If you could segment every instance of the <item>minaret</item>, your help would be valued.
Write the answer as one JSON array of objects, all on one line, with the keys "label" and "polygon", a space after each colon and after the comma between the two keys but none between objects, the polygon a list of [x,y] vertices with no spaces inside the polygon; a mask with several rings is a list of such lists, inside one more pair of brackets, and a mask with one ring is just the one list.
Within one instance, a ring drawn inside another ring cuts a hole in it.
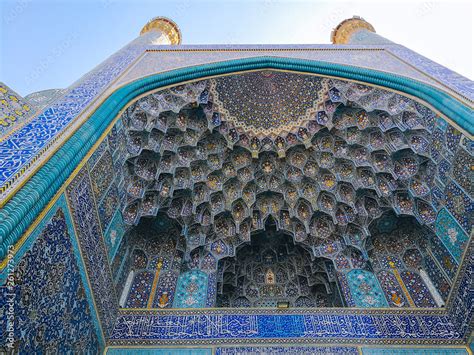
[{"label": "minaret", "polygon": [[367,45],[394,44],[394,43],[375,33],[376,31],[372,25],[361,17],[357,16],[352,16],[354,17],[342,21],[331,33],[331,41],[333,44],[352,45]]},{"label": "minaret", "polygon": [[148,22],[142,29],[139,36],[146,36],[152,45],[177,45],[181,44],[181,33],[176,23],[169,19],[164,17],[155,17]]},{"label": "minaret", "polygon": [[[75,120],[87,106],[91,105],[91,101],[100,95],[105,97],[113,92],[117,88],[111,87],[114,80],[122,75],[139,56],[143,54],[148,45],[181,45],[181,33],[178,26],[170,19],[163,17],[154,17],[142,28],[140,35],[83,76],[65,90],[64,96],[57,102],[52,102],[51,106],[55,110],[49,109],[49,114],[41,113],[22,127],[35,137],[34,150],[30,147],[22,151],[22,163],[11,165],[0,173],[0,261],[6,257],[9,245],[14,245],[25,231],[27,223],[21,216],[6,212],[22,205],[25,211],[40,210],[46,206],[46,200],[42,197],[44,192],[52,186],[54,179],[47,181],[43,179],[44,186],[34,188],[36,199],[29,199],[28,204],[24,196],[33,196],[26,190],[22,190],[18,193],[12,193],[14,189],[35,175],[26,172],[33,167],[46,165],[49,169],[46,150],[59,149],[61,141],[55,138],[65,132],[73,133],[72,127],[79,127],[87,117],[84,113],[80,120]],[[17,159],[19,147],[12,146],[8,151],[3,150],[1,159],[13,161]],[[14,140],[21,136],[20,130],[12,132],[9,138]],[[57,132],[53,135],[39,133],[41,130]],[[7,130],[0,129],[0,136]],[[73,171],[63,172],[65,176]],[[36,122],[47,122],[41,125]]]}]

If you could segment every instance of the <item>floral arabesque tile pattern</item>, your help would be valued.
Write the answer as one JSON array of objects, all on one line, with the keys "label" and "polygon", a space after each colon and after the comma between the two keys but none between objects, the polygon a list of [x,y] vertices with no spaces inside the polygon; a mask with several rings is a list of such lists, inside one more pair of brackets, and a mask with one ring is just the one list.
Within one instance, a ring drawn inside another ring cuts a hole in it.
[{"label": "floral arabesque tile pattern", "polygon": [[[93,354],[98,353],[100,348],[82,280],[75,258],[71,241],[63,209],[58,209],[46,225],[34,243],[15,268],[16,297],[14,305],[15,309],[14,317],[15,325],[15,352],[22,353],[65,353],[84,352]],[[6,295],[7,287],[0,287],[1,292],[0,303],[2,309],[7,299]],[[6,344],[3,331],[2,333],[2,344]]]}]

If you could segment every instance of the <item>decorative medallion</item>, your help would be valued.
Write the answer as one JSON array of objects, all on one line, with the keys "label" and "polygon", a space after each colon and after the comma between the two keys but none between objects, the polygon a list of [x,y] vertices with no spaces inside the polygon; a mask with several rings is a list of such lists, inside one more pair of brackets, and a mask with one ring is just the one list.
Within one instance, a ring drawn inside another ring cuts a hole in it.
[{"label": "decorative medallion", "polygon": [[296,74],[271,70],[263,70],[254,72],[228,76],[210,80],[210,90],[215,108],[220,114],[220,119],[227,122],[240,131],[261,137],[268,136],[275,137],[283,132],[292,132],[297,133],[297,128],[304,126],[309,120],[314,120],[318,110],[325,101],[328,88],[328,79],[323,79],[315,76]]}]

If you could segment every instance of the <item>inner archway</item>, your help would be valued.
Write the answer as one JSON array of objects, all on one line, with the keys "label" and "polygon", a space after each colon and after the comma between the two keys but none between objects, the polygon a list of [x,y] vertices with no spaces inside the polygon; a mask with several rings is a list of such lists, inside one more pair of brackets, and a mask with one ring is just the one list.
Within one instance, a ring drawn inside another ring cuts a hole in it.
[{"label": "inner archway", "polygon": [[[149,94],[131,105],[122,116],[128,155],[123,167],[122,200],[124,221],[134,230],[146,219],[170,218],[179,228],[175,232],[181,263],[173,263],[174,270],[168,270],[167,291],[153,297],[162,301],[158,307],[273,306],[279,299],[289,301],[292,306],[346,306],[377,307],[400,306],[385,290],[370,260],[372,225],[390,213],[397,219],[411,216],[411,222],[432,232],[438,209],[435,192],[442,171],[437,165],[441,155],[430,145],[438,134],[436,114],[418,102],[393,92],[339,80],[301,74],[262,70],[192,83]],[[276,271],[261,264],[256,275],[268,285],[264,299],[249,298],[246,292],[261,295],[253,290],[255,281],[241,276],[242,262],[267,244],[276,251],[280,248],[274,241],[287,248],[291,243],[310,270],[299,276],[307,281],[295,282],[301,297],[290,297],[292,285],[278,287],[268,281],[278,279]],[[239,282],[250,284],[249,290],[238,290]],[[172,300],[177,289],[184,299],[176,302]],[[429,307],[442,306],[442,302],[422,303]],[[251,239],[256,237],[268,241],[255,245]],[[160,269],[156,283],[163,282]],[[429,290],[431,286],[422,276],[422,281]],[[301,295],[304,286],[312,290]]]},{"label": "inner archway", "polygon": [[287,302],[289,307],[333,307],[342,305],[335,281],[328,274],[326,260],[322,258],[316,259],[312,257],[310,252],[300,245],[294,243],[293,239],[289,234],[276,230],[276,224],[266,226],[265,230],[252,235],[250,242],[237,248],[236,256],[222,259],[219,263],[219,273],[222,273],[222,279],[217,284],[217,307],[277,307],[279,302]]}]

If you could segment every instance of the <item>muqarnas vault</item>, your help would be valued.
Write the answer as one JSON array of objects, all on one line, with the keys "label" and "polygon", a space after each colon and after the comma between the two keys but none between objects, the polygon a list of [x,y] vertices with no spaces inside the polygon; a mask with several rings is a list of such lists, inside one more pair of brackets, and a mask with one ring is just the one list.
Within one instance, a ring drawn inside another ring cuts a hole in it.
[{"label": "muqarnas vault", "polygon": [[379,35],[370,24],[358,16],[341,22],[331,34],[332,45],[257,45],[203,46],[181,45],[181,33],[173,21],[159,16],[146,24],[138,37],[67,89],[42,91],[23,98],[1,83],[0,152],[0,219],[2,350],[23,353],[75,353],[240,354],[244,353],[371,354],[469,354],[473,321],[473,257],[471,237],[473,218],[473,82]]}]

